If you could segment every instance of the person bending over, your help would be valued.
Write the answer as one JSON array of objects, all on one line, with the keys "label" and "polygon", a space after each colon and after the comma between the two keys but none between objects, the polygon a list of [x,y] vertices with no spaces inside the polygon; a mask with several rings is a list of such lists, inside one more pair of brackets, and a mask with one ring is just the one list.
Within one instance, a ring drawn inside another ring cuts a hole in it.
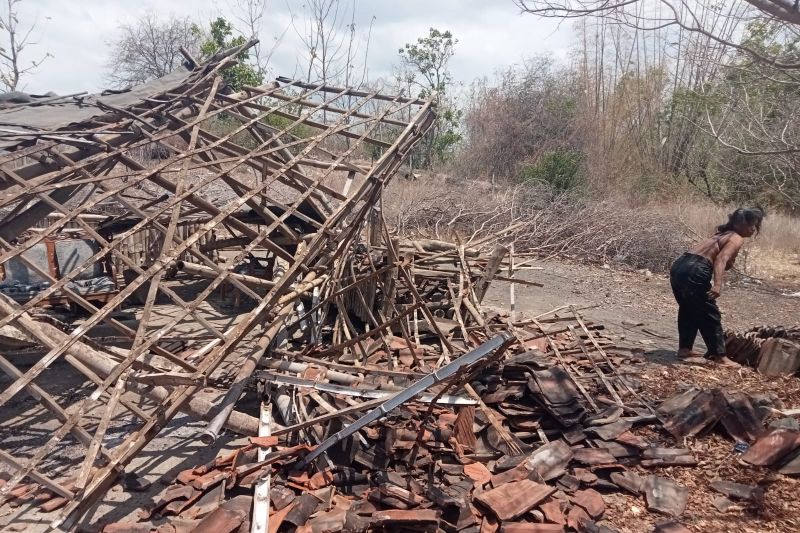
[{"label": "person bending over", "polygon": [[765,214],[761,208],[739,208],[729,215],[728,222],[719,226],[713,236],[701,242],[675,260],[670,271],[670,282],[674,296],[678,304],[679,357],[689,357],[693,355],[692,348],[699,330],[707,349],[705,358],[723,363],[725,355],[725,343],[721,321],[721,315],[716,300],[720,295],[725,273],[732,267],[745,239],[759,232]]}]

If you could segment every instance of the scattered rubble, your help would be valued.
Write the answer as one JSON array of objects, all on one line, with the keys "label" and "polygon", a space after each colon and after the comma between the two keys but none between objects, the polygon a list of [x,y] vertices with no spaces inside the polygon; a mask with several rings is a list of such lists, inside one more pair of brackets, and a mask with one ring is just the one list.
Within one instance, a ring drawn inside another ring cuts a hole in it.
[{"label": "scattered rubble", "polygon": [[[588,323],[578,307],[566,305],[532,318],[492,311],[481,304],[489,286],[497,277],[516,284],[513,255],[498,236],[461,243],[403,239],[392,234],[380,212],[382,189],[435,119],[433,102],[279,79],[273,84],[231,95],[218,75],[243,49],[234,50],[130,92],[2,111],[21,130],[3,141],[0,264],[37,278],[35,285],[14,278],[0,295],[1,369],[12,381],[0,394],[0,406],[23,392],[35,398],[59,426],[41,445],[0,449],[0,495],[9,506],[31,505],[55,514],[51,525],[70,530],[117,480],[131,492],[155,489],[125,467],[181,409],[206,422],[196,439],[212,447],[226,430],[243,438],[234,451],[177,473],[134,519],[96,526],[104,531],[326,532],[353,531],[543,532],[568,530],[613,532],[622,526],[607,516],[621,495],[639,502],[630,513],[652,512],[667,518],[655,531],[681,532],[693,489],[675,478],[704,463],[703,450],[690,444],[713,433],[725,436],[743,464],[793,476],[800,472],[800,430],[767,426],[769,410],[750,395],[723,387],[688,387],[664,399],[642,386],[642,352],[616,346],[601,324]],[[773,328],[745,337],[759,346],[756,358],[742,341],[738,357],[768,375],[793,373],[795,330]],[[45,370],[59,359],[83,374],[91,392],[77,393],[63,406],[40,386]],[[758,505],[769,487],[715,478],[706,487],[720,494],[714,504],[725,513],[739,505]],[[84,245],[74,264],[45,253],[71,228]],[[61,442],[75,442],[82,452],[54,469],[44,461]],[[83,292],[74,283],[85,271],[109,279],[108,291]],[[137,162],[130,151],[155,144],[164,151],[165,159],[150,167]],[[219,136],[205,129],[208,119],[221,114],[236,121],[235,129]],[[352,155],[364,143],[381,149],[382,156],[367,168]],[[261,404],[258,413],[237,410],[244,395]],[[106,438],[116,420],[128,423],[119,439]],[[290,121],[282,130],[264,123],[267,117]],[[10,353],[31,358],[26,366],[10,362]],[[246,133],[247,148],[232,138]],[[317,134],[300,135],[299,124]],[[74,309],[45,309],[62,303]]]}]

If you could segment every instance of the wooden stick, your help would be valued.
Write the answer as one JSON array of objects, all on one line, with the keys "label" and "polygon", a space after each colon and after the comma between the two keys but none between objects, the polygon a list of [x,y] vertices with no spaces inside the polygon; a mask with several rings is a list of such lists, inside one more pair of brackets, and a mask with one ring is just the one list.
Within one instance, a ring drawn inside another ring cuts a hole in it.
[{"label": "wooden stick", "polygon": [[583,353],[590,362],[595,372],[614,400],[620,407],[624,406],[624,403],[614,387],[587,349],[582,339],[576,334],[573,326],[569,324],[568,328],[574,339],[581,349]]},{"label": "wooden stick", "polygon": [[588,392],[576,377],[573,370],[564,358],[562,353],[549,334],[547,334],[541,324],[534,318],[533,323],[537,325],[554,353],[559,361],[559,362],[572,381],[583,395],[586,400],[596,413],[600,413],[600,410],[596,403]]},{"label": "wooden stick", "polygon": [[[270,530],[269,523],[270,497],[270,480],[271,476],[269,472],[256,482],[254,490],[253,507],[251,522],[251,533],[266,533]],[[258,436],[263,437],[271,436],[271,404],[262,402],[260,408],[259,429]],[[258,462],[262,462],[266,460],[267,454],[271,452],[271,448],[259,447],[258,452]]]},{"label": "wooden stick", "polygon": [[75,487],[79,492],[84,488],[90,473],[106,432],[125,386],[126,376],[124,375],[119,378],[108,403],[104,411],[93,438],[75,483]]}]

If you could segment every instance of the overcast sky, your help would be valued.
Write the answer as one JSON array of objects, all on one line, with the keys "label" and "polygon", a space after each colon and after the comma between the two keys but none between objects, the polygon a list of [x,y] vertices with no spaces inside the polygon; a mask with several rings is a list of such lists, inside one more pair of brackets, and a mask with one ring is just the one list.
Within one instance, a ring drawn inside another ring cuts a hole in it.
[{"label": "overcast sky", "polygon": [[[426,34],[430,27],[451,31],[458,40],[450,69],[456,81],[467,84],[477,77],[491,76],[499,69],[521,61],[527,57],[542,54],[565,60],[572,40],[569,25],[558,27],[554,21],[540,20],[530,15],[522,15],[511,0],[356,0],[356,32],[363,36],[372,20],[373,24],[367,65],[371,79],[389,75],[393,65],[398,62],[398,48]],[[26,62],[48,52],[54,56],[24,81],[24,90],[33,93],[51,91],[61,94],[83,91],[95,92],[107,86],[105,75],[111,42],[115,40],[121,24],[130,23],[148,10],[162,16],[189,16],[204,22],[221,15],[232,20],[236,0],[127,0],[23,0],[20,17],[24,23],[38,17],[37,45],[25,51]],[[302,31],[304,3],[300,0],[271,0],[260,36],[262,43],[274,43],[277,36],[284,35],[275,49],[271,64],[274,74],[292,76],[296,71],[299,57],[303,52],[302,44],[292,24],[293,16],[297,27]],[[341,0],[348,10],[352,0]]]}]

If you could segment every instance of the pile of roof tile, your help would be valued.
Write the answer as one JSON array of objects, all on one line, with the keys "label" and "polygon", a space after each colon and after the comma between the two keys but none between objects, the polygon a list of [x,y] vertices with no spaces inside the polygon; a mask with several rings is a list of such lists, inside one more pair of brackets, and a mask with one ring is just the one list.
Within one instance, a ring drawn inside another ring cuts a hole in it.
[{"label": "pile of roof tile", "polygon": [[731,331],[726,332],[726,351],[729,357],[738,363],[755,368],[760,373],[767,376],[791,375],[796,374],[800,371],[800,327],[767,326],[753,328],[749,331],[744,333],[738,333]]},{"label": "pile of roof tile", "polygon": [[[142,522],[111,525],[107,531],[126,529],[170,531],[178,522],[205,531],[212,523],[218,532],[250,528],[250,509],[253,485],[269,477],[269,531],[499,531],[554,531],[575,530],[614,531],[614,525],[604,520],[606,505],[602,494],[623,491],[640,495],[651,510],[678,517],[685,507],[689,490],[666,478],[636,474],[634,469],[668,465],[691,466],[698,462],[687,449],[659,447],[636,433],[641,426],[659,424],[657,415],[612,361],[635,368],[636,359],[615,350],[573,311],[543,319],[547,325],[522,326],[503,360],[483,367],[458,389],[434,390],[388,411],[378,420],[332,446],[309,467],[300,469],[309,446],[293,444],[319,441],[340,427],[357,423],[347,411],[340,389],[332,388],[323,371],[298,370],[297,391],[311,421],[326,409],[345,413],[328,419],[335,427],[324,429],[321,423],[274,431],[281,437],[263,437],[212,464],[181,472],[141,516]],[[349,384],[349,389],[377,392],[379,386],[413,382],[416,376],[409,372],[400,380],[390,376],[369,380],[369,365],[363,380]],[[267,458],[259,461],[255,452],[259,445],[269,447]],[[274,371],[271,382],[289,383],[288,374],[278,377]],[[503,323],[508,317],[496,316],[487,326]],[[403,376],[403,361],[393,372]],[[626,398],[620,405],[611,396]],[[446,401],[431,404],[436,396]],[[573,323],[583,324],[579,334]]]}]

